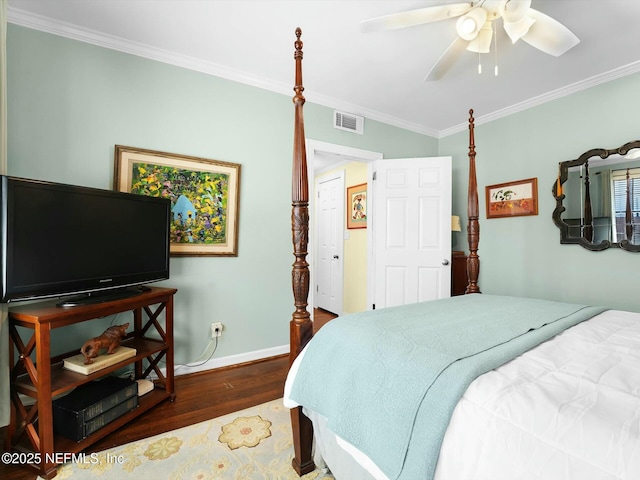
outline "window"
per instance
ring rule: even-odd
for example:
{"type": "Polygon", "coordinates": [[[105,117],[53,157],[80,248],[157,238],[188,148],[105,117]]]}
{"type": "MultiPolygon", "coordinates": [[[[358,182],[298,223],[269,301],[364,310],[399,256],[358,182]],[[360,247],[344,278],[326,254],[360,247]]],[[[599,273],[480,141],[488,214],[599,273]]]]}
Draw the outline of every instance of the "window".
{"type": "Polygon", "coordinates": [[[611,171],[613,188],[612,189],[614,208],[615,236],[614,241],[619,242],[626,239],[635,244],[640,243],[640,168],[630,168],[621,170],[615,170],[611,171]],[[627,221],[627,200],[629,204],[629,221],[627,221]]]}

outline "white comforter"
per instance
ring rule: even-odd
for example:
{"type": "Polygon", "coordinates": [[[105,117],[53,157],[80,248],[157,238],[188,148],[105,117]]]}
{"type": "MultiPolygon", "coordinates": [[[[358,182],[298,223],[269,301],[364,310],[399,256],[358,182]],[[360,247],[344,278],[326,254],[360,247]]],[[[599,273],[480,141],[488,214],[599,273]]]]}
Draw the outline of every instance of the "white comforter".
{"type": "MultiPolygon", "coordinates": [[[[617,311],[608,311],[570,329],[499,368],[484,374],[471,384],[456,408],[442,446],[435,480],[640,480],[640,314],[617,311]]],[[[369,460],[355,452],[350,453],[363,465],[369,460]]],[[[381,478],[379,473],[361,478],[381,478]]],[[[342,479],[335,470],[337,480],[356,480],[351,478],[342,479]]]]}

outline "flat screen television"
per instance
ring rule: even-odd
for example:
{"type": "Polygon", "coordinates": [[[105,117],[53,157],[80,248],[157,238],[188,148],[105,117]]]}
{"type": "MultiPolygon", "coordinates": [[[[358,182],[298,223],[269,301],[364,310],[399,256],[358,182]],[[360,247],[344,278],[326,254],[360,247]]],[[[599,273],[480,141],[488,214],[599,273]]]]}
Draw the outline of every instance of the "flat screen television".
{"type": "Polygon", "coordinates": [[[144,284],[169,279],[169,252],[170,200],[100,189],[5,176],[0,176],[0,241],[1,299],[3,303],[44,298],[63,297],[58,305],[67,306],[88,303],[95,303],[138,294],[145,289],[144,284]]]}

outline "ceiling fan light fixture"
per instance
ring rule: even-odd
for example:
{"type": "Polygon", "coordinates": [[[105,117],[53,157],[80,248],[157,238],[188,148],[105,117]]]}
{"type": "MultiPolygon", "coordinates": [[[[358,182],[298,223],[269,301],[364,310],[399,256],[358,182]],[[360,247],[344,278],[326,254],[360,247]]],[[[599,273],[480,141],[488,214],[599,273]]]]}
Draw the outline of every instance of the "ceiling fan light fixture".
{"type": "Polygon", "coordinates": [[[527,34],[532,26],[536,21],[536,20],[528,16],[525,16],[514,22],[508,22],[505,18],[503,26],[505,31],[513,43],[514,43],[522,37],[527,34]]]}
{"type": "Polygon", "coordinates": [[[486,22],[487,18],[487,13],[482,7],[476,7],[458,19],[456,25],[456,31],[461,38],[467,41],[475,39],[486,22]]]}
{"type": "MultiPolygon", "coordinates": [[[[449,19],[458,18],[455,27],[457,35],[454,41],[431,67],[424,81],[432,81],[440,79],[452,66],[465,48],[478,54],[487,53],[492,49],[495,56],[495,74],[498,74],[497,36],[493,29],[497,26],[492,23],[501,17],[503,27],[514,44],[519,39],[545,53],[559,57],[581,41],[565,26],[556,20],[530,7],[532,0],[472,0],[464,3],[447,4],[406,11],[374,18],[361,22],[363,31],[371,31],[422,25],[449,19]],[[495,43],[491,49],[491,40],[495,43]]],[[[478,68],[481,73],[482,67],[479,60],[478,68]]]]}
{"type": "Polygon", "coordinates": [[[479,53],[489,53],[490,51],[491,42],[493,35],[493,27],[491,21],[487,21],[478,34],[477,34],[476,38],[470,41],[466,49],[469,51],[479,53]]]}

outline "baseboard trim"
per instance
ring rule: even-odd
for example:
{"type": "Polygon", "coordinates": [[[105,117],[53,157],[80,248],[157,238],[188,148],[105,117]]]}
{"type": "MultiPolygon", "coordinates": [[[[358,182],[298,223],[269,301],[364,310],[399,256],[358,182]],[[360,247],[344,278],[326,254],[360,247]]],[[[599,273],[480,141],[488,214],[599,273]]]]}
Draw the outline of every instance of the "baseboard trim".
{"type": "Polygon", "coordinates": [[[241,364],[253,362],[272,357],[283,355],[289,353],[289,345],[282,345],[284,346],[273,347],[265,349],[238,354],[209,360],[203,363],[199,363],[196,365],[187,364],[183,365],[176,365],[174,368],[174,375],[178,376],[181,375],[189,374],[241,364]]]}

